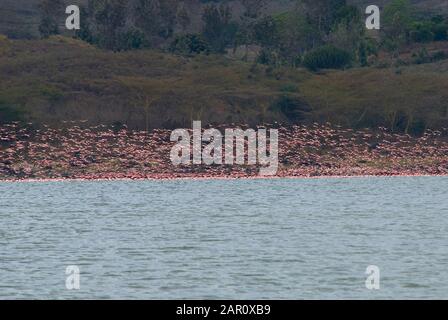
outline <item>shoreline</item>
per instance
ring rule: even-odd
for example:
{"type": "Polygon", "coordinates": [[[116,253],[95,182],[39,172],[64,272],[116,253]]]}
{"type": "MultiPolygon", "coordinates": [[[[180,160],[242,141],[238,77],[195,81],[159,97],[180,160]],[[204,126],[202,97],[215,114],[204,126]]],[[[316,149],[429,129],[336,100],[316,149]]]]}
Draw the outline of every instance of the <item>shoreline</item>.
{"type": "MultiPolygon", "coordinates": [[[[317,124],[312,125],[278,126],[279,138],[278,171],[276,175],[270,176],[259,175],[259,165],[184,165],[176,166],[171,163],[170,153],[175,143],[170,141],[171,130],[156,129],[151,132],[112,128],[104,126],[82,128],[78,126],[66,128],[48,128],[38,129],[17,124],[0,126],[0,182],[41,181],[121,181],[156,180],[162,181],[177,180],[225,180],[248,179],[291,179],[349,177],[426,176],[448,176],[448,131],[429,131],[420,137],[388,132],[384,128],[356,130],[317,124]]],[[[227,128],[222,125],[219,130],[227,128]]]]}
{"type": "Polygon", "coordinates": [[[365,175],[315,176],[274,176],[228,177],[182,177],[166,178],[162,177],[158,178],[157,177],[139,178],[109,178],[111,179],[103,178],[90,179],[82,178],[66,178],[30,179],[12,179],[4,180],[0,179],[0,183],[42,183],[65,182],[143,182],[150,181],[159,182],[182,181],[239,181],[262,180],[312,180],[335,179],[343,179],[384,178],[399,178],[428,177],[426,178],[435,177],[448,177],[448,174],[394,174],[390,175],[365,175]]]}

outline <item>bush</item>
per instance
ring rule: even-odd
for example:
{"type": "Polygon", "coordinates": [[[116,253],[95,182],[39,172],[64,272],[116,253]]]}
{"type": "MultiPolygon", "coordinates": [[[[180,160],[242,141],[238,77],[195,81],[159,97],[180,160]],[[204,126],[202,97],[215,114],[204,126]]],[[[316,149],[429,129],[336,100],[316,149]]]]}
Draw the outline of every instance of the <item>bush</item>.
{"type": "Polygon", "coordinates": [[[121,34],[120,33],[118,50],[127,50],[140,49],[144,47],[145,45],[145,35],[141,30],[133,28],[131,28],[131,29],[121,34]]]}
{"type": "Polygon", "coordinates": [[[19,121],[23,120],[23,116],[22,112],[8,105],[0,103],[0,124],[3,124],[15,121],[19,121]]]}
{"type": "Polygon", "coordinates": [[[224,53],[226,48],[230,45],[235,43],[238,30],[238,24],[232,21],[232,12],[229,6],[222,4],[221,6],[213,5],[206,6],[202,15],[202,19],[204,23],[203,27],[202,34],[213,52],[218,53],[224,53]]]}
{"type": "Polygon", "coordinates": [[[448,40],[448,24],[439,24],[441,25],[437,25],[433,26],[434,40],[437,41],[444,41],[448,40]]]}
{"type": "Polygon", "coordinates": [[[272,105],[270,109],[274,111],[280,111],[290,122],[295,123],[301,122],[307,119],[311,110],[310,106],[306,102],[299,98],[285,94],[276,99],[272,105]]]}
{"type": "Polygon", "coordinates": [[[257,63],[258,63],[266,65],[276,66],[279,62],[278,55],[275,51],[264,48],[260,51],[260,52],[257,57],[257,63]]]}
{"type": "Polygon", "coordinates": [[[298,92],[298,88],[297,84],[292,83],[289,83],[282,85],[280,89],[281,92],[290,93],[294,93],[298,92]]]}
{"type": "Polygon", "coordinates": [[[442,60],[448,59],[448,53],[447,53],[443,51],[437,51],[431,56],[431,60],[432,62],[436,62],[442,60]]]}
{"type": "Polygon", "coordinates": [[[429,20],[425,20],[413,22],[411,27],[410,34],[411,40],[415,42],[443,41],[448,40],[448,25],[442,16],[435,16],[429,20]]]}
{"type": "Polygon", "coordinates": [[[428,22],[414,22],[411,29],[410,34],[411,40],[415,42],[429,42],[433,40],[435,36],[433,32],[432,31],[432,24],[428,22]]]}
{"type": "Polygon", "coordinates": [[[303,61],[303,65],[307,68],[312,71],[316,71],[320,69],[343,69],[351,63],[352,59],[351,54],[348,52],[330,45],[328,45],[316,49],[310,52],[305,55],[303,61]]]}
{"type": "Polygon", "coordinates": [[[187,55],[191,55],[203,53],[207,54],[211,51],[207,43],[200,35],[194,34],[188,34],[176,37],[169,47],[170,52],[178,54],[187,55]]]}
{"type": "Polygon", "coordinates": [[[42,18],[42,19],[39,26],[39,31],[42,37],[44,38],[48,38],[49,36],[59,34],[58,23],[52,19],[45,17],[46,18],[42,18]]]}
{"type": "Polygon", "coordinates": [[[426,48],[421,48],[417,53],[413,53],[413,63],[418,64],[422,64],[431,62],[431,58],[426,48]]]}
{"type": "Polygon", "coordinates": [[[448,59],[448,53],[447,53],[443,51],[438,51],[430,55],[426,49],[427,48],[422,48],[417,52],[412,55],[414,64],[420,64],[436,62],[442,60],[448,59]]]}

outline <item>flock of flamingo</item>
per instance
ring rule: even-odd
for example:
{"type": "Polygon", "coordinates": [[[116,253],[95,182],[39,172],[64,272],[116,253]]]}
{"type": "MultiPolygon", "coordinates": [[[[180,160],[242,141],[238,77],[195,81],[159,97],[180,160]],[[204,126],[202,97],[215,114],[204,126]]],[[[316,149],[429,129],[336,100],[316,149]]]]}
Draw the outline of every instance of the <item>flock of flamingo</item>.
{"type": "MultiPolygon", "coordinates": [[[[151,132],[131,130],[123,126],[119,129],[102,125],[85,127],[81,123],[73,123],[63,128],[52,128],[45,125],[36,130],[32,124],[11,123],[0,126],[0,181],[72,179],[98,180],[129,179],[229,178],[254,178],[258,176],[258,166],[238,165],[206,165],[174,166],[170,160],[170,152],[174,142],[170,141],[171,130],[158,129],[151,132]]],[[[437,131],[428,130],[420,137],[388,132],[385,128],[357,130],[348,129],[328,124],[282,126],[274,124],[279,131],[279,169],[276,177],[376,176],[415,175],[448,175],[448,128],[437,131]]],[[[223,131],[224,126],[216,128],[223,131]]]]}

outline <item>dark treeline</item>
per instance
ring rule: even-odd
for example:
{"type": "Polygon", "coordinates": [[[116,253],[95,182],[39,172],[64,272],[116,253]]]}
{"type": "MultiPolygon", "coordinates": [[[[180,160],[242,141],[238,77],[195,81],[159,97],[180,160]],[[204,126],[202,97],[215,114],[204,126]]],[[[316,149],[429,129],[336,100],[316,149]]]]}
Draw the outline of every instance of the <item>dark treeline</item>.
{"type": "MultiPolygon", "coordinates": [[[[408,0],[393,0],[382,11],[382,31],[373,36],[365,29],[365,16],[362,8],[348,4],[345,0],[298,0],[293,2],[290,10],[281,13],[269,14],[265,9],[268,0],[241,0],[242,9],[237,11],[226,1],[197,0],[201,5],[194,7],[202,9],[200,20],[196,27],[192,27],[198,14],[191,12],[191,2],[174,0],[90,0],[81,9],[81,30],[76,33],[76,37],[105,49],[117,51],[147,48],[159,48],[184,55],[223,53],[240,48],[256,47],[257,60],[261,63],[274,66],[284,65],[297,66],[302,65],[313,70],[324,68],[343,68],[351,65],[364,66],[369,64],[369,56],[376,55],[379,50],[398,52],[401,47],[413,42],[447,41],[448,18],[438,15],[430,16],[424,15],[413,9],[408,0]]],[[[42,0],[40,31],[43,37],[59,33],[58,23],[63,9],[63,0],[42,0]]]]}

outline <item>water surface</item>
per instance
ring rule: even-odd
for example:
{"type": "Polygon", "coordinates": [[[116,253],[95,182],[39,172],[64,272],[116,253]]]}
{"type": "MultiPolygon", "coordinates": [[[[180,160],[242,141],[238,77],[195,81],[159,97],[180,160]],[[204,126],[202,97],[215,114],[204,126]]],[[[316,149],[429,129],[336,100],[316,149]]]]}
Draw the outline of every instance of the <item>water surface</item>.
{"type": "Polygon", "coordinates": [[[399,178],[370,178],[295,180],[177,181],[0,183],[0,298],[67,299],[101,298],[166,299],[186,298],[191,299],[339,299],[352,298],[381,299],[448,298],[448,177],[403,177],[399,178]],[[75,292],[65,288],[65,267],[76,264],[81,269],[81,288],[75,292]],[[381,271],[381,290],[369,290],[365,288],[366,267],[377,264],[381,271]]]}

